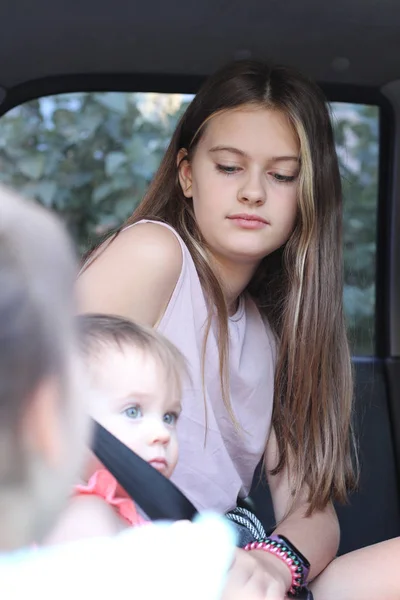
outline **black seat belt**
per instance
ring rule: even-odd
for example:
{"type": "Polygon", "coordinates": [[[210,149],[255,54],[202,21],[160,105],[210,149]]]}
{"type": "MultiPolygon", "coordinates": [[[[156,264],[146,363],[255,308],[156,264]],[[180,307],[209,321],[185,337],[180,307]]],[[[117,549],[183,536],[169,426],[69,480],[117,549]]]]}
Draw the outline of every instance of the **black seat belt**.
{"type": "Polygon", "coordinates": [[[174,484],[123,444],[99,424],[94,421],[94,440],[92,446],[93,452],[129,495],[141,508],[151,520],[170,520],[174,521],[185,519],[192,520],[198,513],[192,504],[174,484]]]}
{"type": "MultiPolygon", "coordinates": [[[[144,511],[151,520],[170,520],[175,521],[185,519],[192,520],[198,513],[192,504],[174,484],[123,444],[99,424],[94,421],[94,440],[92,446],[92,450],[97,457],[129,495],[144,511]]],[[[313,596],[309,590],[304,587],[297,600],[313,600],[313,596]]]]}

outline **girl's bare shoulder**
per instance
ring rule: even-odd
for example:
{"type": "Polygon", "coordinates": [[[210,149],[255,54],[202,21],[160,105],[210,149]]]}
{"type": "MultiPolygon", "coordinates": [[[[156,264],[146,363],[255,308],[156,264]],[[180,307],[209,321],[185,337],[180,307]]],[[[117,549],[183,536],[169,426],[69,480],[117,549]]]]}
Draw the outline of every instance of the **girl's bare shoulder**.
{"type": "Polygon", "coordinates": [[[155,223],[142,223],[125,229],[104,249],[81,275],[78,280],[78,294],[80,298],[82,312],[99,312],[124,316],[145,324],[153,326],[163,313],[178,280],[182,267],[182,251],[178,238],[170,229],[155,223]]]}

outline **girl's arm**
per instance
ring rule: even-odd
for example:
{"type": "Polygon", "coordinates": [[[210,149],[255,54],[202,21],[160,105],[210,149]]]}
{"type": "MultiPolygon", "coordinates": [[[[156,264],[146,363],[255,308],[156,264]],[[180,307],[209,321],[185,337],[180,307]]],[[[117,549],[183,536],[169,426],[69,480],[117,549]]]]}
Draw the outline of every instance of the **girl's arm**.
{"type": "Polygon", "coordinates": [[[82,495],[72,499],[67,507],[62,514],[56,525],[41,545],[56,545],[86,538],[117,535],[125,528],[122,522],[115,513],[113,508],[109,505],[101,498],[97,496],[86,496],[82,495]]]}
{"type": "Polygon", "coordinates": [[[400,580],[398,575],[400,551],[400,538],[397,538],[361,549],[340,557],[332,562],[328,567],[313,583],[311,587],[315,600],[398,600],[400,596],[400,580]]]}
{"type": "MultiPolygon", "coordinates": [[[[287,518],[283,518],[290,503],[290,490],[288,470],[286,469],[277,476],[269,477],[269,483],[277,522],[283,519],[277,527],[274,533],[286,536],[311,563],[310,578],[316,577],[335,556],[339,542],[339,527],[337,518],[333,508],[330,504],[324,511],[316,512],[310,517],[306,518],[307,502],[300,502],[293,512],[287,518]]],[[[233,600],[236,592],[254,600],[285,600],[287,591],[291,585],[291,573],[287,565],[275,556],[262,550],[255,550],[248,552],[238,549],[235,554],[235,558],[229,573],[224,600],[233,600]]],[[[277,463],[278,452],[275,434],[272,430],[268,443],[267,452],[267,467],[269,472],[277,463]]],[[[323,595],[320,600],[327,600],[323,595]]]]}
{"type": "MultiPolygon", "coordinates": [[[[283,535],[289,539],[309,561],[311,566],[309,578],[313,579],[332,561],[337,552],[340,539],[340,530],[338,521],[334,507],[330,503],[323,511],[315,512],[309,517],[304,517],[308,507],[306,499],[298,504],[294,511],[288,517],[284,517],[290,502],[291,496],[288,473],[288,469],[284,469],[279,475],[268,477],[276,520],[279,524],[273,533],[283,535]]],[[[275,432],[272,430],[268,443],[267,452],[267,467],[270,471],[277,463],[278,452],[275,432]]],[[[307,489],[303,495],[306,498],[307,489]]]]}
{"type": "Polygon", "coordinates": [[[97,251],[97,257],[78,278],[77,289],[81,312],[101,313],[118,315],[152,327],[156,325],[164,313],[179,277],[182,266],[182,252],[179,242],[174,234],[166,228],[152,223],[143,223],[123,231],[101,252],[97,251]]]}

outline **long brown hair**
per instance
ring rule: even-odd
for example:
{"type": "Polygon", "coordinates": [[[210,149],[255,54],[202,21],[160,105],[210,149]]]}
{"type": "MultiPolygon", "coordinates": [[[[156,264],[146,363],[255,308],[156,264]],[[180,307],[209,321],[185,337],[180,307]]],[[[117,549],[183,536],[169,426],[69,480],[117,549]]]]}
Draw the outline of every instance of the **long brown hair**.
{"type": "Polygon", "coordinates": [[[184,196],[178,180],[177,156],[180,149],[187,149],[185,160],[190,160],[209,119],[219,113],[247,105],[279,110],[287,115],[299,139],[301,164],[298,188],[298,216],[294,231],[284,247],[264,258],[247,290],[268,319],[278,341],[273,420],[278,446],[278,462],[272,473],[277,474],[289,466],[294,506],[304,487],[308,486],[309,513],[316,509],[323,509],[331,499],[346,501],[348,491],[355,485],[351,428],[353,388],[351,363],[343,312],[342,229],[342,202],[341,183],[330,117],[324,96],[317,86],[299,73],[285,67],[273,67],[257,61],[237,61],[223,68],[206,81],[179,122],[166,153],[144,199],[124,226],[146,219],[161,220],[173,226],[186,243],[194,261],[209,304],[209,326],[216,309],[218,324],[218,337],[222,393],[228,410],[234,419],[229,399],[228,356],[228,311],[221,285],[211,267],[204,249],[205,243],[197,226],[191,204],[184,196]]]}

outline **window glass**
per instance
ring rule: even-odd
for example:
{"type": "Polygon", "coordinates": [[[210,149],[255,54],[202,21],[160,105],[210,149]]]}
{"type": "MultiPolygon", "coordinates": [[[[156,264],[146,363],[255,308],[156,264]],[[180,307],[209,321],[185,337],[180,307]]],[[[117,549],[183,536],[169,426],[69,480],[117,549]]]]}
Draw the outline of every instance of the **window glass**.
{"type": "MultiPolygon", "coordinates": [[[[80,92],[41,98],[16,107],[0,119],[0,179],[60,214],[66,222],[77,244],[80,253],[84,252],[102,236],[119,225],[140,201],[160,162],[176,124],[192,97],[180,94],[134,93],[107,92],[101,93],[80,92]]],[[[376,221],[378,193],[379,113],[378,107],[343,103],[331,103],[333,120],[344,188],[344,234],[345,284],[344,299],[353,354],[374,354],[376,221]]]]}
{"type": "Polygon", "coordinates": [[[341,103],[331,103],[336,140],[336,145],[341,169],[344,197],[344,260],[345,278],[344,301],[349,332],[353,353],[360,355],[373,355],[375,350],[375,308],[376,248],[378,191],[379,147],[379,108],[375,106],[341,103]]]}

